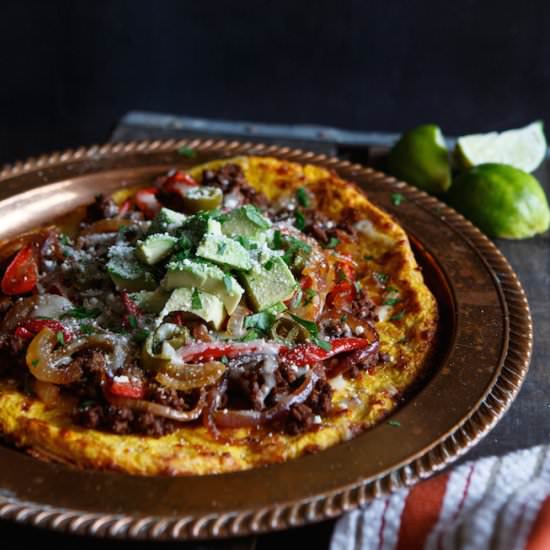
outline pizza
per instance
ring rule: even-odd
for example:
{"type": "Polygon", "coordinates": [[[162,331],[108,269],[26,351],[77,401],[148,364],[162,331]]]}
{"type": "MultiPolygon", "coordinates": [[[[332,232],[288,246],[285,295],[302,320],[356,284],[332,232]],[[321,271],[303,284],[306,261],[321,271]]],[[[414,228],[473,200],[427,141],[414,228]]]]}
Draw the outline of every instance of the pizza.
{"type": "Polygon", "coordinates": [[[389,416],[423,375],[435,343],[438,318],[437,302],[425,283],[405,232],[389,215],[371,203],[361,189],[325,168],[266,157],[245,156],[212,161],[186,170],[174,169],[136,187],[125,187],[0,246],[1,289],[0,302],[0,431],[5,439],[37,457],[83,468],[111,470],[140,475],[200,475],[236,471],[287,461],[346,441],[389,416]]]}

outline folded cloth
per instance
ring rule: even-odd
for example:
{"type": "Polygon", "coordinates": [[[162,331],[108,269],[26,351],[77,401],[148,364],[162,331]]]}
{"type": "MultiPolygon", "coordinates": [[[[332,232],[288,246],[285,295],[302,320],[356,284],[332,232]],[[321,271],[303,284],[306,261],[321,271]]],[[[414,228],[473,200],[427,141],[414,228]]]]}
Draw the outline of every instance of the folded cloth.
{"type": "Polygon", "coordinates": [[[341,517],[336,523],[331,542],[331,550],[361,550],[472,549],[522,549],[535,550],[550,549],[550,446],[540,446],[511,453],[503,457],[490,457],[467,463],[457,468],[419,483],[411,488],[400,490],[386,497],[375,500],[341,517]]]}

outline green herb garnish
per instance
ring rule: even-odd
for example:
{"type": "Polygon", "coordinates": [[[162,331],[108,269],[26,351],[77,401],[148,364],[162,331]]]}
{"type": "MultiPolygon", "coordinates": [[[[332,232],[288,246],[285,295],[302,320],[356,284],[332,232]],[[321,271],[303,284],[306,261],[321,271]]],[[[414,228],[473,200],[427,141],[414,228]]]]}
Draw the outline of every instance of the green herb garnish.
{"type": "Polygon", "coordinates": [[[372,274],[374,278],[378,283],[383,285],[386,284],[389,278],[389,275],[385,273],[380,272],[376,272],[372,274]]]}
{"type": "Polygon", "coordinates": [[[275,321],[276,318],[274,314],[268,311],[262,311],[258,313],[245,317],[244,327],[247,329],[253,329],[259,332],[265,333],[269,330],[275,321]]]}
{"type": "Polygon", "coordinates": [[[271,271],[274,265],[274,263],[273,259],[269,259],[263,266],[267,271],[271,271]]]}
{"type": "Polygon", "coordinates": [[[89,335],[93,334],[94,330],[94,328],[91,324],[85,323],[81,323],[79,326],[81,334],[89,335]]]}
{"type": "Polygon", "coordinates": [[[137,343],[141,343],[145,341],[149,335],[150,333],[148,330],[141,328],[134,334],[132,339],[137,343]]]}
{"type": "Polygon", "coordinates": [[[304,301],[304,305],[308,305],[312,302],[314,297],[318,294],[314,289],[310,288],[309,288],[305,290],[305,295],[306,297],[304,301]]]}
{"type": "Polygon", "coordinates": [[[310,205],[310,198],[309,194],[304,187],[301,187],[296,190],[296,198],[299,205],[307,209],[310,205]]]}
{"type": "Polygon", "coordinates": [[[325,246],[324,244],[324,248],[329,249],[334,249],[340,242],[340,240],[339,239],[335,237],[331,237],[329,241],[325,246]]]}
{"type": "Polygon", "coordinates": [[[387,422],[389,426],[396,427],[400,427],[401,425],[402,424],[398,421],[394,420],[390,420],[387,422]]]}
{"type": "Polygon", "coordinates": [[[400,193],[392,193],[391,196],[391,201],[393,205],[398,206],[403,202],[405,202],[406,198],[400,193]]]}
{"type": "Polygon", "coordinates": [[[200,295],[198,291],[199,290],[195,288],[192,295],[192,302],[191,306],[193,310],[198,310],[202,308],[202,303],[200,295]]]}
{"type": "Polygon", "coordinates": [[[34,360],[33,359],[31,363],[33,366],[37,366],[39,362],[39,359],[35,359],[34,360]]]}
{"type": "Polygon", "coordinates": [[[138,327],[138,323],[137,319],[135,315],[128,315],[128,322],[129,326],[133,329],[135,329],[138,327]]]}
{"type": "Polygon", "coordinates": [[[404,316],[406,311],[402,310],[390,318],[390,320],[401,320],[404,316]]]}
{"type": "Polygon", "coordinates": [[[223,255],[227,247],[227,243],[222,241],[223,242],[219,242],[217,248],[217,252],[219,255],[223,255]]]}
{"type": "Polygon", "coordinates": [[[233,288],[232,279],[228,274],[224,274],[223,279],[223,281],[225,289],[228,293],[232,293],[233,288]]]}
{"type": "Polygon", "coordinates": [[[362,290],[362,285],[360,281],[354,281],[353,285],[354,285],[355,292],[359,294],[362,290]]]}
{"type": "Polygon", "coordinates": [[[243,341],[249,341],[257,339],[259,336],[259,334],[255,331],[257,330],[249,330],[245,336],[240,340],[243,341]]]}
{"type": "Polygon", "coordinates": [[[345,271],[341,269],[338,269],[336,273],[336,278],[337,282],[343,282],[348,280],[345,271]]]}
{"type": "Polygon", "coordinates": [[[69,246],[70,245],[70,241],[68,236],[66,234],[62,234],[59,236],[59,240],[61,244],[65,246],[69,246]]]}
{"type": "Polygon", "coordinates": [[[56,339],[58,343],[62,346],[66,345],[65,344],[65,340],[64,335],[62,331],[57,331],[56,334],[56,339]]]}
{"type": "Polygon", "coordinates": [[[225,355],[220,358],[220,362],[225,365],[227,365],[229,364],[229,360],[227,356],[226,357],[225,355]]]}
{"type": "Polygon", "coordinates": [[[67,311],[61,315],[61,318],[71,317],[77,319],[86,319],[97,318],[101,314],[101,310],[96,308],[92,309],[88,309],[84,307],[76,307],[67,311]]]}
{"type": "Polygon", "coordinates": [[[281,249],[283,245],[283,241],[282,236],[280,230],[275,230],[273,237],[273,244],[276,249],[281,249]]]}
{"type": "Polygon", "coordinates": [[[363,260],[370,261],[374,259],[374,256],[370,255],[365,255],[363,258],[365,259],[363,260]]]}
{"type": "Polygon", "coordinates": [[[96,404],[96,401],[92,400],[85,400],[80,403],[78,408],[81,410],[83,410],[96,404]]]}
{"type": "Polygon", "coordinates": [[[383,305],[387,305],[392,306],[397,304],[401,302],[401,299],[397,297],[389,297],[391,298],[387,298],[383,303],[383,305]]]}
{"type": "Polygon", "coordinates": [[[181,156],[183,156],[189,158],[193,158],[196,156],[196,152],[193,149],[186,146],[182,146],[178,148],[177,153],[181,156]]]}
{"type": "Polygon", "coordinates": [[[243,206],[244,211],[247,218],[253,223],[257,226],[262,229],[268,229],[271,225],[269,221],[260,213],[256,207],[250,204],[248,204],[243,206]]]}
{"type": "Polygon", "coordinates": [[[306,223],[305,218],[302,212],[298,210],[295,213],[295,221],[294,225],[298,230],[302,231],[305,229],[306,223]]]}

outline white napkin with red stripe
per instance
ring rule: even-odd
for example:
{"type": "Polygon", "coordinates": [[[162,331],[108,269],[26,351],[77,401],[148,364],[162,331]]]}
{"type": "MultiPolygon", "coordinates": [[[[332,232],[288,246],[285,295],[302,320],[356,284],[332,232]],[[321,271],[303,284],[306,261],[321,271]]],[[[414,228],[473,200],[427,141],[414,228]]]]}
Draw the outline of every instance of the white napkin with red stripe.
{"type": "Polygon", "coordinates": [[[459,549],[484,550],[509,550],[516,549],[537,550],[550,549],[550,446],[540,446],[499,457],[490,457],[467,463],[455,469],[424,481],[411,488],[400,490],[387,497],[374,500],[361,508],[346,514],[336,523],[331,543],[331,550],[436,550],[459,549]]]}

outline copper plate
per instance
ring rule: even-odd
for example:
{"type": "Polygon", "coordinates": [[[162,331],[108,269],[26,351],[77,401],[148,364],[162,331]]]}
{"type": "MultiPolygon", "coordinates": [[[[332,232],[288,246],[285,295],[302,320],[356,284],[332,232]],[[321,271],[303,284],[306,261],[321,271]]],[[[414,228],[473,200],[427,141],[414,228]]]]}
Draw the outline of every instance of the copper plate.
{"type": "Polygon", "coordinates": [[[72,533],[125,538],[156,539],[190,539],[224,537],[276,530],[334,517],[368,500],[423,479],[456,459],[488,432],[503,415],[518,392],[527,371],[532,347],[532,326],[525,294],[510,266],[493,244],[463,217],[434,198],[384,174],[338,159],[292,149],[228,141],[172,140],[98,146],[32,159],[0,171],[0,238],[6,238],[51,219],[55,215],[91,201],[95,193],[146,179],[174,165],[185,166],[215,157],[242,154],[271,155],[290,160],[324,165],[364,187],[372,201],[389,210],[408,232],[429,285],[438,298],[442,316],[437,361],[427,382],[393,415],[400,427],[383,423],[348,442],[290,462],[232,474],[176,478],[160,477],[148,478],[74,469],[60,464],[44,462],[7,447],[0,447],[0,517],[72,533]],[[197,151],[196,159],[186,159],[175,152],[184,145],[197,151]],[[407,200],[398,207],[391,205],[391,192],[401,192],[407,200]]]}

